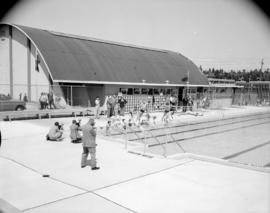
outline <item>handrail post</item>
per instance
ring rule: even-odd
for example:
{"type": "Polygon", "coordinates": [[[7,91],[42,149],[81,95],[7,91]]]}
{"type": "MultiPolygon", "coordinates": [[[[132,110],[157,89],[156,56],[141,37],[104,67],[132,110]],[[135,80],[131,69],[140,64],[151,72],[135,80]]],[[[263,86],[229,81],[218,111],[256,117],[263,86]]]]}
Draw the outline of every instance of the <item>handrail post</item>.
{"type": "Polygon", "coordinates": [[[164,156],[166,159],[167,155],[167,145],[169,141],[169,128],[166,124],[166,137],[164,151],[164,156]]]}
{"type": "Polygon", "coordinates": [[[127,128],[124,128],[124,132],[125,142],[125,150],[127,150],[128,146],[128,141],[127,132],[127,128]]]}
{"type": "Polygon", "coordinates": [[[144,146],[144,150],[143,154],[145,155],[146,151],[146,133],[144,129],[143,130],[143,136],[144,146]]]}

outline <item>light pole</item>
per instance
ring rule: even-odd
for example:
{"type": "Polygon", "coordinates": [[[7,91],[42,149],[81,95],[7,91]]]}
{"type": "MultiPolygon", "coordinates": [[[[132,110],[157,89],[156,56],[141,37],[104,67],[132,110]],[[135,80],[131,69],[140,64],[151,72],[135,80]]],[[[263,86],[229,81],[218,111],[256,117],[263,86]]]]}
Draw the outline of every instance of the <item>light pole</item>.
{"type": "Polygon", "coordinates": [[[187,83],[186,81],[187,89],[187,94],[189,97],[189,69],[187,72],[187,83]]]}

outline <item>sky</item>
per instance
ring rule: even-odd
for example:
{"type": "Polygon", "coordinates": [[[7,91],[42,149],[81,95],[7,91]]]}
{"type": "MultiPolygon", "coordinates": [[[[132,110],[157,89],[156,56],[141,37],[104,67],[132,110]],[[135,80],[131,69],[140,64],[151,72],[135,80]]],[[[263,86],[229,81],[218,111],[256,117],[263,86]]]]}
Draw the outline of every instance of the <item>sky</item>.
{"type": "Polygon", "coordinates": [[[179,52],[191,60],[198,66],[202,66],[203,69],[213,68],[222,69],[226,71],[244,69],[260,69],[263,58],[263,70],[270,68],[270,21],[252,2],[245,0],[25,0],[20,2],[5,16],[1,22],[17,24],[60,32],[125,43],[159,49],[169,50],[179,52]]]}

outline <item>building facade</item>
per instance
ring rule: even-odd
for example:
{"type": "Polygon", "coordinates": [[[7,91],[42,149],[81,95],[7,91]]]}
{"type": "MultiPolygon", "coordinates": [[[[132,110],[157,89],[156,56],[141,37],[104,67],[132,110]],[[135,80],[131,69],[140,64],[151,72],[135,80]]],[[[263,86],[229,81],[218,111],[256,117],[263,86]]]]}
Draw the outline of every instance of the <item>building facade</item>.
{"type": "Polygon", "coordinates": [[[176,96],[179,104],[187,90],[203,92],[209,87],[207,79],[194,63],[179,53],[166,50],[162,50],[100,40],[87,37],[78,36],[11,24],[0,24],[0,93],[7,94],[16,99],[26,95],[29,101],[38,103],[41,93],[53,92],[55,99],[63,101],[66,104],[74,106],[86,106],[93,105],[95,99],[98,95],[104,103],[106,96],[121,93],[127,98],[131,108],[138,102],[143,99],[148,101],[149,105],[153,105],[153,102],[163,102],[166,96],[172,95],[176,96]]]}

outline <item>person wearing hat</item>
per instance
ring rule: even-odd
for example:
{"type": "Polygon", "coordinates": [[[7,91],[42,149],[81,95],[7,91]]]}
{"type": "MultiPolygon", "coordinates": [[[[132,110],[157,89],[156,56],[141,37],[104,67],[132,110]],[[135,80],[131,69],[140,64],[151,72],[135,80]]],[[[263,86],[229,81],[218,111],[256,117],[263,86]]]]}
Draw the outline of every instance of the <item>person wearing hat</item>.
{"type": "Polygon", "coordinates": [[[96,140],[96,133],[95,120],[92,118],[90,118],[88,122],[84,125],[82,127],[82,141],[83,151],[81,159],[81,168],[83,168],[87,166],[87,158],[90,152],[90,154],[91,158],[90,163],[92,170],[96,170],[100,168],[96,166],[96,145],[97,147],[96,140]]]}
{"type": "Polygon", "coordinates": [[[50,128],[49,132],[46,136],[47,140],[56,141],[61,140],[63,134],[63,130],[62,126],[64,126],[58,123],[60,122],[55,122],[55,124],[50,128]]]}

